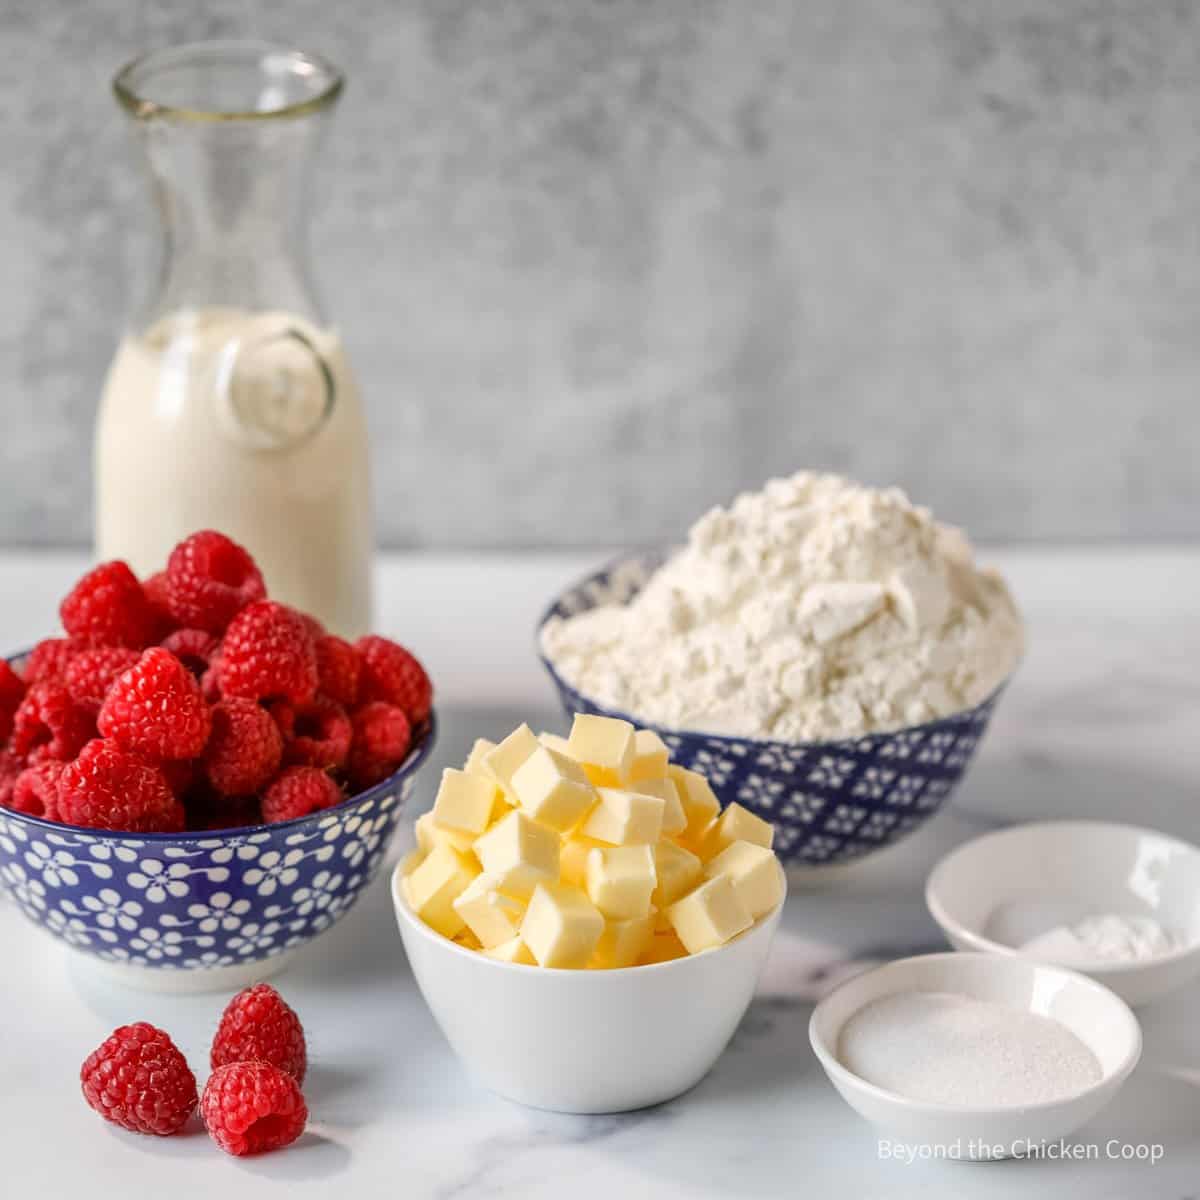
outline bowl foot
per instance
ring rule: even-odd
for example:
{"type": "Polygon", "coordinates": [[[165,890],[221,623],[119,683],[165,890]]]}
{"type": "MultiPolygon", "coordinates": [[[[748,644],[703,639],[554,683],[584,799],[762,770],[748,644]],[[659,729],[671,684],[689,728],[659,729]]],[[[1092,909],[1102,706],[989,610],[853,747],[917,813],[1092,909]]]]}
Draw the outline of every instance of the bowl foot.
{"type": "Polygon", "coordinates": [[[72,967],[90,978],[138,991],[168,994],[194,994],[210,992],[232,992],[276,975],[288,965],[293,956],[291,951],[278,954],[262,960],[220,967],[187,970],[151,967],[109,961],[71,950],[72,967]]]}

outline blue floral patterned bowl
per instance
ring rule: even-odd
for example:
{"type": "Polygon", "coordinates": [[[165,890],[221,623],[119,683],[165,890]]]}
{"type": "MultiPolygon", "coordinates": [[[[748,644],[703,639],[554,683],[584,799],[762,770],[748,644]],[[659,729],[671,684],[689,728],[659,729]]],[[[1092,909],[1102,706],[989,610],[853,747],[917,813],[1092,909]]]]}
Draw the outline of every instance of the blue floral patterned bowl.
{"type": "MultiPolygon", "coordinates": [[[[1003,691],[1003,684],[978,706],[922,725],[827,742],[785,742],[665,728],[638,716],[605,707],[577,691],[540,651],[539,655],[555,685],[567,714],[584,713],[620,717],[658,732],[671,749],[674,761],[705,774],[723,805],[736,801],[774,824],[778,856],[789,866],[821,865],[857,859],[894,842],[913,831],[941,807],[963,777],[1003,691]]],[[[627,603],[669,554],[661,550],[621,560],[595,572],[564,592],[543,615],[538,630],[551,618],[574,615],[603,603],[627,603]]]]}
{"type": "Polygon", "coordinates": [[[402,766],[391,777],[330,809],[289,821],[215,832],[132,835],[54,823],[0,808],[0,887],[28,918],[121,982],[153,990],[196,991],[236,987],[279,971],[295,949],[327,930],[351,908],[377,874],[418,770],[434,746],[437,719],[432,714],[402,766]]]}

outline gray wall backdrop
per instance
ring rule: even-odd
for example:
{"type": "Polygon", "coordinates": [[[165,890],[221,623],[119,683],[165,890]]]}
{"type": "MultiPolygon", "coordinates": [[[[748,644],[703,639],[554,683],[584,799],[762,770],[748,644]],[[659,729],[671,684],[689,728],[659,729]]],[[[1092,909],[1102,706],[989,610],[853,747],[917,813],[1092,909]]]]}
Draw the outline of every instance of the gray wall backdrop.
{"type": "Polygon", "coordinates": [[[352,77],[326,156],[313,238],[317,272],[363,382],[373,429],[381,538],[388,545],[471,546],[642,542],[677,532],[698,510],[770,475],[813,464],[904,487],[986,538],[1193,538],[1200,521],[1200,5],[1132,0],[352,0],[263,3],[5,0],[0,10],[0,407],[0,544],[86,543],[90,527],[89,443],[96,396],[129,302],[151,219],[131,142],[107,90],[112,70],[141,49],[204,36],[270,35],[326,52],[352,77]]]}

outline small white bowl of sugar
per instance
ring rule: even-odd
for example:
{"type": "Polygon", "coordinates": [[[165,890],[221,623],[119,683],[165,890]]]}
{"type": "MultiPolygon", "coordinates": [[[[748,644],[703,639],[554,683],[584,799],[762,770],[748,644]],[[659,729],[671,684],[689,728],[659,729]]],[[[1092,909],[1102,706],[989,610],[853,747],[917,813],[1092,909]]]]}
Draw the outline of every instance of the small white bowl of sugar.
{"type": "Polygon", "coordinates": [[[1176,838],[1134,826],[1081,820],[1029,823],[983,835],[957,848],[937,865],[928,879],[925,896],[930,911],[954,948],[1053,963],[1075,969],[1104,984],[1132,1005],[1144,1004],[1168,994],[1200,975],[1200,850],[1176,838]]]}
{"type": "Polygon", "coordinates": [[[898,960],[854,977],[822,1000],[813,1013],[809,1033],[814,1052],[832,1083],[848,1104],[887,1135],[895,1154],[954,1160],[985,1160],[1036,1155],[1039,1148],[1070,1136],[1110,1102],[1141,1056],[1141,1030],[1129,1007],[1108,989],[1070,970],[1019,959],[968,953],[945,953],[898,960]]]}

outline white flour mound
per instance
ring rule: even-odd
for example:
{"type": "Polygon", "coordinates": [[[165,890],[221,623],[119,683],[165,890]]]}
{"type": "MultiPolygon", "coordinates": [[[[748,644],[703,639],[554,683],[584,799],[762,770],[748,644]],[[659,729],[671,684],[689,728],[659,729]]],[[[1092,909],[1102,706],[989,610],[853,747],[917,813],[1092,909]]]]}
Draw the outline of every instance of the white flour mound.
{"type": "Polygon", "coordinates": [[[728,509],[714,508],[692,526],[687,545],[655,573],[629,605],[606,604],[575,616],[546,623],[542,648],[564,678],[593,701],[667,727],[794,741],[827,740],[917,724],[975,706],[1012,672],[1022,651],[1022,622],[1004,582],[995,571],[977,569],[963,532],[939,523],[897,489],[876,490],[833,475],[803,472],[738,497],[728,509]]]}

